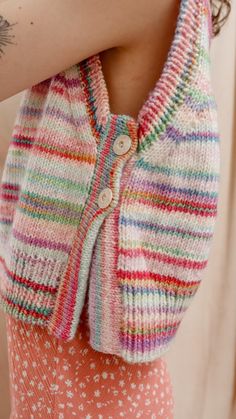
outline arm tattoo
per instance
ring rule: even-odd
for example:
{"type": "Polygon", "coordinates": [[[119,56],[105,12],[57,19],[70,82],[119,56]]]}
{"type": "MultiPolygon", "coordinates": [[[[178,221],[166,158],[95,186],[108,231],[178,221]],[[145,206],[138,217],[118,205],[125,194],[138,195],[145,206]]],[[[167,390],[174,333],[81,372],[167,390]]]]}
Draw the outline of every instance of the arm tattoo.
{"type": "Polygon", "coordinates": [[[5,53],[4,52],[3,47],[7,46],[9,44],[15,44],[12,41],[15,36],[15,35],[11,33],[12,27],[16,24],[11,24],[5,19],[0,14],[0,57],[1,59],[1,55],[5,53]]]}

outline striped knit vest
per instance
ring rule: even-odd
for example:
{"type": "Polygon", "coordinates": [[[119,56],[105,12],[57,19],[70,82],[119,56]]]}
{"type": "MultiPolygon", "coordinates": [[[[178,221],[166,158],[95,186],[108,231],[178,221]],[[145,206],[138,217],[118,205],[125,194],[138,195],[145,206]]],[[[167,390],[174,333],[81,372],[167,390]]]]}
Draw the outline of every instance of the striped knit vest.
{"type": "Polygon", "coordinates": [[[165,353],[173,341],[179,326],[202,280],[208,260],[216,221],[220,167],[219,136],[216,101],[213,92],[210,72],[211,12],[208,0],[181,0],[173,40],[161,75],[141,108],[137,119],[127,115],[113,114],[110,109],[108,92],[102,69],[99,52],[25,91],[16,118],[2,175],[0,194],[0,299],[2,309],[22,321],[40,325],[57,338],[67,341],[74,338],[81,317],[82,309],[86,307],[91,346],[97,351],[119,355],[128,363],[150,362],[165,353]],[[124,152],[119,153],[115,147],[118,138],[118,147],[126,146],[124,152]]]}

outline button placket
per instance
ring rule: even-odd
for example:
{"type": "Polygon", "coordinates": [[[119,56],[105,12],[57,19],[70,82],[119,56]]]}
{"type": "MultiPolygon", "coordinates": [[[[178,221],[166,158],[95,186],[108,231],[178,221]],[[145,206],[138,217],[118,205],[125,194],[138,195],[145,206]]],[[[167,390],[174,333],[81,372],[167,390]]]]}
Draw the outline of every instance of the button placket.
{"type": "MultiPolygon", "coordinates": [[[[130,150],[132,143],[131,137],[125,134],[121,134],[116,137],[116,138],[113,144],[113,150],[116,155],[123,155],[127,153],[130,150]]],[[[113,193],[111,188],[107,187],[104,187],[100,192],[97,199],[97,203],[100,209],[101,208],[107,208],[110,204],[112,201],[113,197],[113,193]]]]}
{"type": "MultiPolygon", "coordinates": [[[[62,279],[62,286],[59,290],[58,295],[59,300],[63,307],[63,313],[67,316],[69,324],[69,329],[66,324],[62,327],[56,322],[60,319],[61,311],[59,305],[55,310],[54,315],[50,322],[50,328],[55,330],[58,335],[68,338],[75,335],[87,290],[90,286],[89,279],[91,262],[93,257],[93,250],[96,246],[98,235],[104,233],[100,228],[103,222],[113,209],[118,202],[122,173],[122,169],[130,155],[134,152],[138,143],[137,129],[135,124],[131,120],[127,119],[123,116],[109,116],[108,120],[99,133],[99,140],[97,144],[96,157],[93,171],[86,200],[83,205],[83,212],[80,218],[70,253],[70,261],[62,279]],[[114,153],[113,148],[114,143],[119,135],[130,134],[132,142],[130,151],[125,155],[119,157],[114,153]],[[71,298],[71,294],[75,300],[73,306],[67,304],[67,298],[71,298]]],[[[122,151],[124,144],[122,139],[121,144],[122,151]]]]}

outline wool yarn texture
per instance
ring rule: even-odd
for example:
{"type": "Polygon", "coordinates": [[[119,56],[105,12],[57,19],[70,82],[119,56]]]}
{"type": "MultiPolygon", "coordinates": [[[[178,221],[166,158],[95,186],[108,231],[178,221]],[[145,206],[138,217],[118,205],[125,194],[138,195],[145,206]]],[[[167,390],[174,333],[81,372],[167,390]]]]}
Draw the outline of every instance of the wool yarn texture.
{"type": "Polygon", "coordinates": [[[74,338],[80,319],[81,312],[86,303],[91,345],[97,351],[115,354],[130,363],[150,362],[168,351],[184,316],[203,279],[208,261],[216,223],[220,172],[220,141],[216,104],[211,79],[210,48],[212,36],[210,4],[208,0],[181,0],[174,36],[162,73],[140,110],[137,118],[111,112],[108,91],[104,77],[99,52],[25,91],[17,114],[0,184],[0,305],[3,310],[22,321],[39,325],[58,338],[67,341],[74,338]]]}

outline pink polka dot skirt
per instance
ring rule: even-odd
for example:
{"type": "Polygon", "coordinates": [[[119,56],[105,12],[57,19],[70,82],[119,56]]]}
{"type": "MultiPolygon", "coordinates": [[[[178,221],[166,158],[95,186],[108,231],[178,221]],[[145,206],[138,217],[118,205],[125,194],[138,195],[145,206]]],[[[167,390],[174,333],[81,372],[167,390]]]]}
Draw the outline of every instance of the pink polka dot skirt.
{"type": "Polygon", "coordinates": [[[115,355],[100,353],[89,346],[89,332],[84,317],[82,315],[76,336],[71,342],[64,342],[48,334],[46,330],[38,326],[26,324],[6,315],[11,401],[11,414],[10,419],[29,419],[33,418],[56,419],[70,419],[74,417],[80,419],[147,418],[156,419],[160,418],[173,419],[174,400],[170,376],[164,358],[159,358],[151,363],[137,364],[129,364],[115,355]]]}

